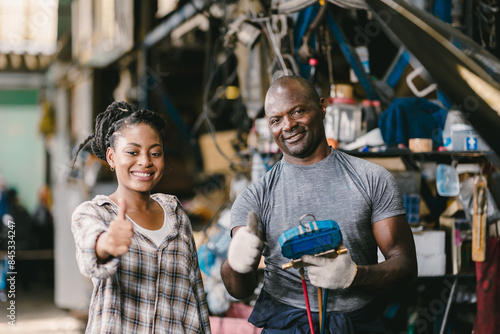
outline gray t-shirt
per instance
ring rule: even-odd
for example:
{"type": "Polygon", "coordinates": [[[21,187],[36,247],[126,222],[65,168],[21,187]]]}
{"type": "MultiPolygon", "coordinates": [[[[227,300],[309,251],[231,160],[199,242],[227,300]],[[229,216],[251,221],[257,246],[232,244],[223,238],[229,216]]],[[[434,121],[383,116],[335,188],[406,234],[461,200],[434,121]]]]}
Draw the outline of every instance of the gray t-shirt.
{"type": "MultiPolygon", "coordinates": [[[[371,224],[390,217],[406,214],[395,178],[384,168],[362,159],[357,158],[333,149],[330,155],[314,165],[295,165],[281,160],[259,180],[255,182],[242,192],[233,204],[231,212],[231,229],[246,224],[248,211],[255,211],[261,219],[259,227],[264,236],[266,243],[263,250],[266,265],[263,288],[274,298],[283,303],[295,307],[305,309],[304,297],[300,277],[297,269],[282,270],[281,265],[290,261],[282,256],[278,238],[285,231],[299,225],[299,218],[305,214],[313,214],[317,221],[330,219],[338,222],[343,238],[343,242],[348,249],[354,262],[359,265],[371,265],[377,263],[377,245],[372,232],[371,224]]],[[[359,288],[349,288],[344,290],[329,290],[328,299],[328,311],[339,311],[346,312],[356,310],[366,305],[376,296],[372,293],[359,288]]],[[[318,311],[318,302],[317,289],[308,281],[309,300],[313,311],[318,311]]],[[[309,216],[304,222],[310,221],[309,216]]]]}

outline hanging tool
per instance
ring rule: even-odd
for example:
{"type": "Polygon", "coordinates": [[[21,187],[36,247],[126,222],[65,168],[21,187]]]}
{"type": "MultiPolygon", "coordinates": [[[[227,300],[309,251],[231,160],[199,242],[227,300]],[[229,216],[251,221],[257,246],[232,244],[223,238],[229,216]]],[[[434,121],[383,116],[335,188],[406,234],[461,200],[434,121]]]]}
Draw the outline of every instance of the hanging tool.
{"type": "Polygon", "coordinates": [[[499,10],[499,8],[496,1],[488,0],[480,0],[476,8],[476,16],[478,19],[479,33],[483,48],[487,46],[491,48],[496,48],[496,16],[499,10]],[[488,43],[485,42],[485,35],[489,35],[488,43]]]}
{"type": "MultiPolygon", "coordinates": [[[[307,63],[309,59],[314,56],[313,52],[311,51],[309,43],[311,36],[318,27],[323,20],[326,14],[328,7],[326,3],[325,5],[320,5],[317,14],[311,23],[307,28],[306,32],[302,35],[302,43],[298,50],[297,49],[297,53],[299,60],[303,63],[307,63]]],[[[312,7],[310,11],[315,11],[312,7]]]]}
{"type": "Polygon", "coordinates": [[[329,78],[330,86],[330,97],[332,98],[336,97],[335,84],[333,74],[333,67],[332,52],[332,48],[330,38],[330,34],[331,34],[330,30],[326,30],[325,33],[325,43],[323,43],[324,47],[324,53],[326,54],[328,69],[329,78]]]}
{"type": "Polygon", "coordinates": [[[472,260],[476,262],[484,262],[486,254],[486,221],[487,199],[487,189],[486,180],[482,173],[476,177],[474,181],[473,204],[473,218],[472,241],[472,260]]]}

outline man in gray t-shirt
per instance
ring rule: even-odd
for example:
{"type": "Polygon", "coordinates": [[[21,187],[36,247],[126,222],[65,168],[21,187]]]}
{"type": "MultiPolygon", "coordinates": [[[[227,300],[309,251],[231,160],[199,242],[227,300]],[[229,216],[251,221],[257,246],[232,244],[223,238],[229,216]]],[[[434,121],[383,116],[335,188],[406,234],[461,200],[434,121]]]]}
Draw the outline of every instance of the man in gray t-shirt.
{"type": "Polygon", "coordinates": [[[271,132],[276,142],[283,152],[283,158],[266,175],[246,189],[234,202],[231,213],[231,228],[233,239],[228,251],[228,260],[224,262],[221,272],[226,288],[235,298],[243,298],[251,294],[256,286],[256,269],[262,253],[266,263],[263,291],[249,320],[256,325],[265,328],[265,334],[285,329],[291,333],[300,331],[300,325],[294,326],[290,321],[302,322],[297,314],[305,314],[305,303],[299,273],[296,269],[283,270],[281,266],[290,260],[282,256],[278,238],[285,231],[300,224],[298,219],[305,214],[312,214],[316,220],[335,220],[339,225],[348,253],[333,259],[319,259],[304,255],[303,260],[307,267],[309,301],[313,312],[318,312],[318,302],[317,287],[329,289],[327,311],[336,314],[341,311],[346,317],[330,321],[337,323],[346,322],[346,326],[330,327],[331,332],[362,332],[365,319],[373,325],[372,319],[362,315],[379,292],[386,291],[396,286],[412,283],[416,277],[416,260],[413,238],[406,219],[401,197],[396,182],[388,171],[377,165],[329,148],[325,137],[323,122],[325,111],[324,101],[307,81],[300,77],[291,76],[278,79],[270,87],[266,97],[265,108],[271,132]],[[259,216],[258,237],[242,226],[247,225],[247,216],[251,210],[259,216]],[[377,245],[386,257],[386,262],[377,265],[377,245]],[[279,317],[286,317],[286,322],[281,321],[279,317]]]}

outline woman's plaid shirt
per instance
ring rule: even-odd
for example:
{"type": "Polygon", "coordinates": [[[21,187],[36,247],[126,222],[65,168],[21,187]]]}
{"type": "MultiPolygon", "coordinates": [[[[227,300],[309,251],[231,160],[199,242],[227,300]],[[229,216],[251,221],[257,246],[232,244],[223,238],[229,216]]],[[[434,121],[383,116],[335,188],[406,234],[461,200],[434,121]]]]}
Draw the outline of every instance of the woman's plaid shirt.
{"type": "Polygon", "coordinates": [[[151,197],[160,204],[174,224],[173,229],[159,248],[147,237],[136,230],[128,252],[118,258],[114,258],[105,263],[99,263],[95,251],[96,241],[99,235],[108,229],[110,221],[116,218],[118,207],[107,196],[99,195],[92,200],[83,203],[77,207],[72,216],[72,230],[76,245],[76,257],[81,273],[93,280],[94,288],[90,305],[89,317],[86,333],[210,333],[209,315],[190,222],[176,197],[163,194],[155,194],[151,197]]]}

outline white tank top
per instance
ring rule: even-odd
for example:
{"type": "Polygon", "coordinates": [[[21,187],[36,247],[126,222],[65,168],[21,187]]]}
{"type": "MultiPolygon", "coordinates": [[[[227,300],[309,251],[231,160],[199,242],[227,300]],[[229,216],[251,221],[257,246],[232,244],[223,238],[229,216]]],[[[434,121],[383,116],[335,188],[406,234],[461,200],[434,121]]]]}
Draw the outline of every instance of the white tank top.
{"type": "Polygon", "coordinates": [[[158,248],[172,229],[170,219],[167,218],[167,214],[163,207],[164,215],[164,219],[162,227],[160,229],[154,230],[147,229],[139,225],[135,222],[127,215],[127,217],[134,223],[134,228],[151,239],[155,243],[158,248]]]}

